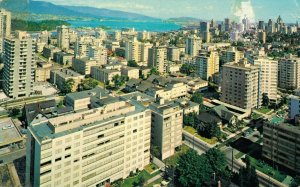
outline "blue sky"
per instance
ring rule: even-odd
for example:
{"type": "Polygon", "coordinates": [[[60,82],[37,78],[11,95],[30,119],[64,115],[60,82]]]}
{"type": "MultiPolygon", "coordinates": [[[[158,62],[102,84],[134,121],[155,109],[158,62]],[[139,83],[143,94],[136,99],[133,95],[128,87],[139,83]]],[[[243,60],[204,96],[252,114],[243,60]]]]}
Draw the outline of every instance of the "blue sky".
{"type": "MultiPolygon", "coordinates": [[[[41,0],[57,4],[70,5],[84,5],[88,6],[133,12],[155,17],[163,18],[180,17],[191,17],[207,19],[215,18],[217,20],[223,20],[224,18],[233,16],[232,7],[238,2],[247,0],[41,0]]],[[[300,19],[300,0],[251,0],[255,15],[256,20],[272,18],[278,17],[279,13],[283,18],[285,22],[295,22],[297,18],[300,19]]]]}

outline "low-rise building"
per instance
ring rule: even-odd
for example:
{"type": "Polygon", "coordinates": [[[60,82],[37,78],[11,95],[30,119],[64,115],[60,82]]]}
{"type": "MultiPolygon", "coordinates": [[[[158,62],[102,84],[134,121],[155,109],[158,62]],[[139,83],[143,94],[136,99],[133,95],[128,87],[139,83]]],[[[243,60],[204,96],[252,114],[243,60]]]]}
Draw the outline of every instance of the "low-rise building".
{"type": "Polygon", "coordinates": [[[139,77],[139,70],[138,68],[130,67],[122,67],[121,70],[121,75],[126,76],[130,79],[135,78],[133,79],[138,79],[139,77]]]}
{"type": "Polygon", "coordinates": [[[57,52],[55,53],[54,54],[54,60],[55,62],[64,66],[71,66],[72,64],[73,59],[74,55],[69,53],[61,52],[57,52]]]}
{"type": "Polygon", "coordinates": [[[103,69],[100,67],[95,66],[91,68],[91,77],[92,77],[97,80],[106,84],[110,84],[114,76],[118,75],[121,76],[121,72],[117,70],[109,69],[103,69]]]}
{"type": "Polygon", "coordinates": [[[58,89],[62,90],[64,86],[64,85],[68,80],[73,79],[74,81],[73,87],[72,88],[72,92],[76,91],[78,87],[78,86],[82,81],[84,79],[84,75],[82,75],[70,69],[60,69],[56,70],[51,70],[50,75],[50,82],[54,85],[56,85],[58,89]]]}
{"type": "Polygon", "coordinates": [[[37,64],[37,68],[35,70],[35,82],[45,82],[50,79],[50,72],[52,68],[52,63],[48,63],[38,62],[37,64]]]}
{"type": "Polygon", "coordinates": [[[43,50],[43,56],[48,59],[54,59],[54,54],[61,51],[60,49],[52,45],[48,45],[44,47],[43,50]]]}
{"type": "Polygon", "coordinates": [[[74,59],[72,66],[75,71],[81,74],[86,75],[90,75],[91,73],[91,68],[94,66],[99,66],[102,64],[93,59],[90,59],[86,57],[84,58],[78,59],[74,59]]]}

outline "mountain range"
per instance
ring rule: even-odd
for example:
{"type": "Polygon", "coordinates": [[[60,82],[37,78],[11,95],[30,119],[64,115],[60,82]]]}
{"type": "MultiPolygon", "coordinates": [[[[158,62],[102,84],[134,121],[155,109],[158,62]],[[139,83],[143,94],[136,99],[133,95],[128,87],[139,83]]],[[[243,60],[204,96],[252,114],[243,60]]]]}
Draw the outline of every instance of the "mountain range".
{"type": "Polygon", "coordinates": [[[8,10],[12,12],[21,13],[43,14],[52,15],[68,16],[85,18],[106,19],[114,19],[137,20],[146,20],[148,21],[153,20],[157,20],[159,19],[139,14],[127,12],[102,8],[98,8],[83,6],[72,6],[56,5],[52,3],[40,1],[22,0],[2,0],[0,3],[0,7],[8,10]]]}

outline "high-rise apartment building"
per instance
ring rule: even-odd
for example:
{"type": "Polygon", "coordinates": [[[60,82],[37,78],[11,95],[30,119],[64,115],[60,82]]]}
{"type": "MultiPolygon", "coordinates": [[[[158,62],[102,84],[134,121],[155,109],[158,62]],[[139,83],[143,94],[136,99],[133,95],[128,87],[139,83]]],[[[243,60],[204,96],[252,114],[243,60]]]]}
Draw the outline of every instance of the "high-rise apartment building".
{"type": "Polygon", "coordinates": [[[155,68],[158,72],[163,74],[164,73],[166,72],[167,64],[167,48],[163,46],[153,46],[153,47],[149,49],[148,63],[148,67],[153,68],[155,68]]]}
{"type": "Polygon", "coordinates": [[[5,10],[6,9],[0,9],[0,53],[4,52],[3,51],[3,45],[4,39],[5,37],[9,37],[9,36],[11,33],[11,14],[10,12],[5,10]]]}
{"type": "Polygon", "coordinates": [[[194,35],[189,37],[186,40],[186,54],[190,55],[192,57],[198,56],[199,52],[201,49],[202,39],[194,35]]]}
{"type": "Polygon", "coordinates": [[[211,80],[215,74],[219,72],[219,56],[218,52],[214,51],[209,52],[200,54],[201,55],[196,58],[196,64],[197,70],[196,70],[198,74],[202,79],[207,80],[211,80]]]}
{"type": "Polygon", "coordinates": [[[222,90],[221,101],[241,108],[246,109],[250,109],[260,107],[261,103],[262,95],[259,89],[260,85],[259,78],[260,66],[248,64],[246,59],[242,59],[239,63],[228,63],[223,65],[222,78],[222,90]]]}
{"type": "Polygon", "coordinates": [[[119,179],[123,179],[129,176],[131,172],[135,173],[138,170],[142,170],[150,161],[151,114],[150,110],[145,108],[144,106],[132,101],[125,101],[109,96],[103,91],[98,92],[89,91],[68,95],[68,103],[80,103],[85,102],[87,107],[90,106],[92,109],[81,110],[70,114],[45,120],[38,120],[28,127],[28,137],[27,141],[28,145],[26,160],[26,186],[39,186],[43,187],[48,186],[78,186],[82,187],[93,186],[103,186],[119,179]]]}
{"type": "Polygon", "coordinates": [[[57,39],[58,47],[62,49],[63,50],[67,50],[69,49],[70,41],[70,37],[69,35],[70,31],[69,27],[68,27],[64,25],[57,27],[57,39]]]}
{"type": "Polygon", "coordinates": [[[261,30],[261,31],[258,32],[258,39],[260,43],[265,44],[266,42],[266,32],[261,30]]]}
{"type": "Polygon", "coordinates": [[[34,58],[35,52],[35,47],[33,39],[25,32],[18,31],[15,36],[6,37],[4,41],[4,52],[3,59],[4,63],[3,76],[4,81],[3,84],[3,88],[4,92],[8,97],[13,98],[28,97],[31,95],[33,86],[34,78],[35,56],[34,58]]]}
{"type": "Polygon", "coordinates": [[[167,50],[167,57],[168,61],[176,62],[180,61],[180,49],[177,47],[171,46],[173,47],[168,47],[167,50]]]}
{"type": "Polygon", "coordinates": [[[153,104],[148,107],[152,110],[151,137],[152,137],[151,144],[158,147],[160,151],[160,155],[161,159],[165,159],[171,156],[175,153],[175,148],[180,146],[182,143],[182,135],[183,115],[183,111],[178,103],[172,102],[167,102],[161,101],[163,102],[153,104]]]}
{"type": "Polygon", "coordinates": [[[139,62],[141,58],[141,44],[135,37],[134,39],[126,42],[125,45],[125,56],[126,60],[131,61],[139,62]]]}
{"type": "Polygon", "coordinates": [[[277,90],[278,70],[278,61],[274,60],[264,57],[258,57],[258,58],[254,60],[254,65],[256,65],[260,67],[260,77],[259,82],[260,80],[260,85],[259,89],[261,94],[267,94],[267,95],[270,100],[271,101],[276,102],[277,100],[277,90]]]}
{"type": "Polygon", "coordinates": [[[278,77],[278,87],[282,88],[283,89],[291,89],[291,90],[295,89],[300,88],[300,58],[298,58],[294,56],[289,55],[284,58],[280,59],[278,65],[279,74],[278,77]]]}
{"type": "Polygon", "coordinates": [[[238,63],[243,57],[244,59],[244,53],[240,51],[238,51],[235,47],[231,47],[231,48],[227,50],[224,52],[225,54],[223,57],[223,59],[225,63],[229,62],[233,62],[238,63]]]}

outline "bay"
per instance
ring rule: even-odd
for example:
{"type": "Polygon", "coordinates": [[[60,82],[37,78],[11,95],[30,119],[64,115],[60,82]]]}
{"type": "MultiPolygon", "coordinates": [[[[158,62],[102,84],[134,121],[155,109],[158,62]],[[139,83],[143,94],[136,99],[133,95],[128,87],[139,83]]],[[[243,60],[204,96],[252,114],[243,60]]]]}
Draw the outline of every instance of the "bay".
{"type": "Polygon", "coordinates": [[[101,26],[110,28],[112,30],[120,30],[124,28],[135,28],[135,30],[140,31],[160,32],[164,32],[177,30],[181,28],[181,26],[177,24],[171,22],[167,22],[162,20],[152,21],[141,21],[121,20],[87,20],[69,20],[68,22],[72,25],[70,26],[74,28],[85,27],[89,27],[93,28],[97,27],[101,27],[101,26]]]}

